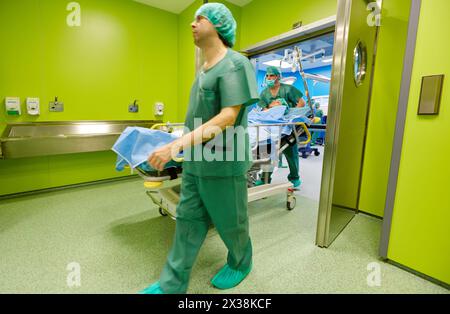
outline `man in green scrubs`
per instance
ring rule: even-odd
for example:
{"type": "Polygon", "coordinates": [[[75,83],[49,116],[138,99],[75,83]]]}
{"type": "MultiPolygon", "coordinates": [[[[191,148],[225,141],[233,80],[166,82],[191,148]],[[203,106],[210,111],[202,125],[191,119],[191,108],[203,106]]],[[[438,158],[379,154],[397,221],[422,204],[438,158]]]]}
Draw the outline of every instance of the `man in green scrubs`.
{"type": "Polygon", "coordinates": [[[321,119],[323,116],[323,111],[324,110],[320,109],[320,103],[312,101],[314,102],[312,102],[314,106],[315,111],[314,109],[314,117],[317,117],[321,119]]]}
{"type": "MultiPolygon", "coordinates": [[[[291,85],[281,83],[280,80],[281,75],[278,69],[273,66],[269,66],[266,71],[266,83],[268,87],[262,91],[258,105],[265,110],[278,106],[287,104],[290,108],[295,107],[304,107],[306,103],[300,90],[291,85]]],[[[299,187],[301,183],[299,175],[299,160],[298,147],[296,144],[285,149],[283,153],[288,163],[290,171],[288,179],[295,187],[299,187]]],[[[257,181],[255,185],[261,185],[266,183],[270,183],[272,174],[271,168],[263,170],[262,179],[257,181]]]]}
{"type": "MultiPolygon", "coordinates": [[[[314,106],[314,118],[313,123],[316,124],[320,124],[323,116],[323,111],[324,110],[320,109],[320,103],[312,101],[312,105],[314,106]]],[[[319,136],[323,136],[323,131],[315,131],[317,132],[312,132],[311,136],[312,136],[311,142],[311,146],[314,146],[316,143],[319,136]]]]}
{"type": "Polygon", "coordinates": [[[183,293],[187,291],[191,270],[211,223],[215,226],[218,233],[228,249],[227,262],[211,280],[212,285],[220,289],[227,289],[236,286],[248,275],[252,267],[252,247],[249,235],[249,225],[247,211],[247,179],[246,174],[251,165],[251,157],[247,132],[242,136],[234,132],[234,127],[247,128],[247,107],[258,101],[256,77],[253,67],[247,58],[232,50],[235,41],[236,23],[231,13],[223,4],[210,3],[202,5],[195,15],[195,21],[191,24],[195,43],[202,51],[205,61],[192,87],[185,125],[190,130],[179,139],[157,150],[150,156],[148,161],[153,168],[161,170],[170,159],[183,150],[184,154],[183,172],[180,201],[177,210],[176,230],[173,243],[166,263],[158,281],[140,292],[149,294],[168,293],[183,293]],[[215,155],[215,160],[208,159],[204,153],[207,149],[215,155]]]}

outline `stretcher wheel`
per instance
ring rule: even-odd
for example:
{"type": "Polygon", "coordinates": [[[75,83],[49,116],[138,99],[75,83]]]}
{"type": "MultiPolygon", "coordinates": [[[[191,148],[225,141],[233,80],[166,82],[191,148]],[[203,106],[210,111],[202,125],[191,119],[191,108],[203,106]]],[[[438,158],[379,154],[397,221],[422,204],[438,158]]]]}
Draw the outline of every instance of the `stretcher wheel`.
{"type": "Polygon", "coordinates": [[[297,198],[293,197],[289,199],[286,204],[287,206],[287,210],[291,211],[292,210],[295,208],[296,204],[296,199],[297,198]]]}
{"type": "Polygon", "coordinates": [[[163,216],[168,216],[168,214],[164,212],[164,211],[160,206],[159,208],[159,213],[163,216]]]}

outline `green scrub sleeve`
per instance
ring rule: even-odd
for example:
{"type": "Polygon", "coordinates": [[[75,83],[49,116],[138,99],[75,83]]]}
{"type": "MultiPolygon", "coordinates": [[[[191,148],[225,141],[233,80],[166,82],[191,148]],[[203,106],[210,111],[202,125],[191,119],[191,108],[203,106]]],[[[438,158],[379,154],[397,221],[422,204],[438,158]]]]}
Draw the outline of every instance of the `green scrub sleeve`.
{"type": "Polygon", "coordinates": [[[221,108],[240,105],[248,106],[253,104],[259,100],[257,89],[255,73],[250,63],[247,65],[243,65],[224,75],[219,78],[220,102],[221,108]]]}
{"type": "Polygon", "coordinates": [[[264,100],[260,99],[258,102],[258,106],[264,109],[268,107],[268,105],[264,100]]]}
{"type": "Polygon", "coordinates": [[[300,98],[302,98],[304,96],[302,92],[293,86],[291,86],[291,88],[289,92],[289,97],[292,103],[297,104],[300,98]]]}
{"type": "Polygon", "coordinates": [[[264,89],[260,95],[260,98],[257,104],[260,107],[264,109],[268,107],[269,104],[266,99],[268,98],[265,95],[267,92],[266,88],[265,91],[264,89]]]}

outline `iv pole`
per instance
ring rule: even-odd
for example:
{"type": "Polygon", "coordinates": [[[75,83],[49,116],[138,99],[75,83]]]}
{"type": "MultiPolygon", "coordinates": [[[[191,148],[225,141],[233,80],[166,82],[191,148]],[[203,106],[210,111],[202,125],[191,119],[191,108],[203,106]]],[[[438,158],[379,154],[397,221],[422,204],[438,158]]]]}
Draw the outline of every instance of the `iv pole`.
{"type": "Polygon", "coordinates": [[[314,111],[312,105],[311,99],[308,86],[307,83],[305,74],[301,61],[301,57],[302,53],[297,46],[294,48],[296,53],[294,55],[294,66],[298,64],[299,70],[299,71],[301,75],[307,98],[307,102],[311,110],[311,116],[314,116],[314,111]]]}

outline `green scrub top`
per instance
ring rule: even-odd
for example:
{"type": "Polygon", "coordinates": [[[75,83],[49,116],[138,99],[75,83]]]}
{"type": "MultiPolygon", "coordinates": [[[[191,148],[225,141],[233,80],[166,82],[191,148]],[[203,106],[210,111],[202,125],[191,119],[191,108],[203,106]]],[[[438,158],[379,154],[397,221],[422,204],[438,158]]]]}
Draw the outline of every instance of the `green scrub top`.
{"type": "Polygon", "coordinates": [[[317,109],[314,111],[315,115],[314,113],[315,117],[317,117],[322,118],[323,116],[323,110],[319,109],[317,109]]]}
{"type": "Polygon", "coordinates": [[[219,136],[205,143],[194,146],[184,152],[185,160],[183,164],[183,171],[188,174],[203,177],[221,177],[245,175],[251,165],[252,161],[247,130],[247,121],[248,107],[259,100],[257,91],[256,74],[249,60],[238,52],[228,49],[225,57],[209,70],[201,70],[192,87],[190,95],[190,100],[185,121],[185,126],[189,132],[194,130],[220,113],[221,109],[227,107],[242,105],[234,126],[241,126],[237,132],[226,130],[219,136]],[[209,152],[208,156],[202,153],[205,149],[209,152]]]}
{"type": "Polygon", "coordinates": [[[260,100],[257,104],[264,109],[265,108],[274,101],[279,98],[284,98],[287,103],[288,103],[289,107],[296,107],[299,99],[303,97],[302,92],[295,87],[291,85],[280,83],[280,88],[277,95],[273,96],[269,87],[263,90],[260,96],[260,100]]]}

